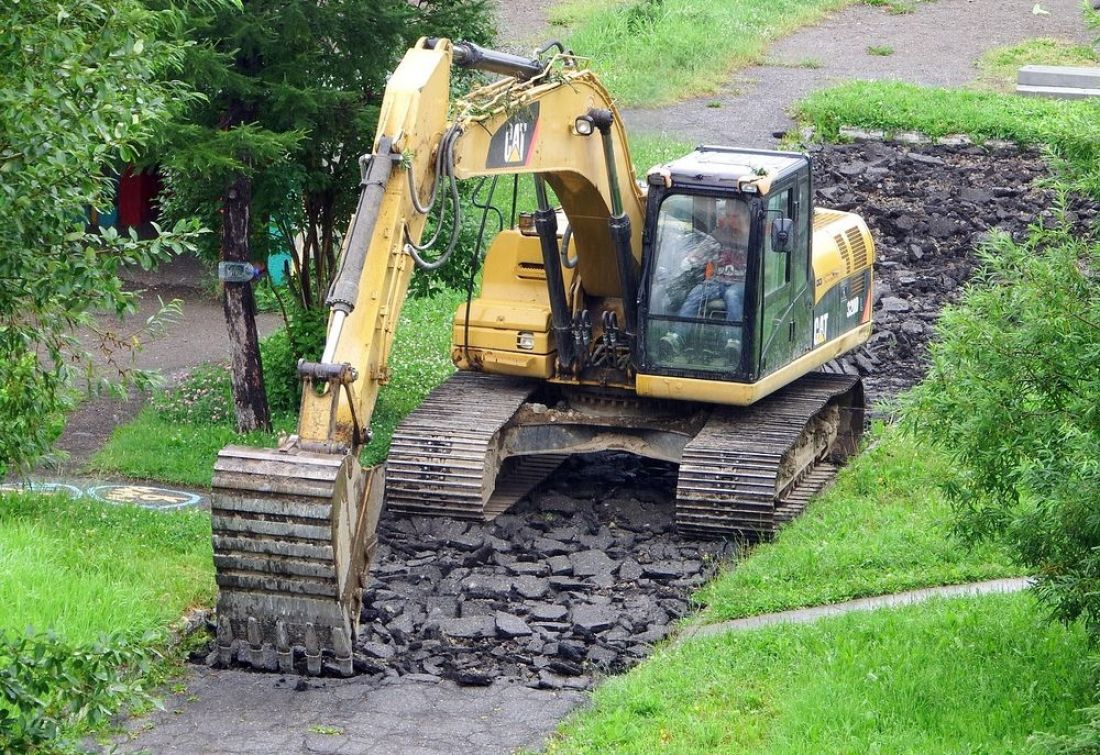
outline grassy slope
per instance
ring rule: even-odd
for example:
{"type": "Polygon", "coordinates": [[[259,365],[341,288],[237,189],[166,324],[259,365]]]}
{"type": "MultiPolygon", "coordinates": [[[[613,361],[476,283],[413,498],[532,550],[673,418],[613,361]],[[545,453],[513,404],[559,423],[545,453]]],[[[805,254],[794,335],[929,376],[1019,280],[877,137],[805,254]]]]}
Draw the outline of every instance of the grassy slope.
{"type": "Polygon", "coordinates": [[[662,650],[629,675],[609,680],[595,692],[593,706],[572,717],[549,752],[725,752],[784,753],[829,752],[1019,752],[1033,730],[1066,731],[1076,720],[1076,710],[1091,701],[1091,677],[1080,661],[1087,651],[1083,632],[1048,623],[1029,595],[934,601],[923,605],[826,620],[812,625],[784,626],[693,641],[662,650]]]}
{"type": "Polygon", "coordinates": [[[1074,189],[1100,196],[1100,103],[1029,98],[993,92],[929,88],[895,82],[850,82],[835,88],[816,92],[796,106],[796,118],[815,127],[818,138],[829,140],[837,138],[840,127],[847,125],[893,132],[916,130],[935,137],[962,133],[977,139],[1005,139],[1019,144],[1045,146],[1056,156],[1065,160],[1066,178],[1074,189]]]}
{"type": "Polygon", "coordinates": [[[50,629],[72,642],[91,642],[107,631],[140,632],[173,623],[190,605],[210,604],[214,594],[209,516],[202,512],[159,512],[92,501],[28,494],[0,494],[0,604],[0,629],[22,632],[29,626],[41,631],[50,629]]]}
{"type": "Polygon", "coordinates": [[[704,587],[696,597],[708,606],[702,619],[713,621],[931,586],[1018,574],[1004,550],[987,544],[970,549],[950,535],[950,509],[938,487],[946,461],[935,448],[920,447],[894,429],[880,430],[881,441],[843,470],[835,487],[813,502],[805,514],[783,529],[775,541],[752,549],[749,556],[704,587]]]}

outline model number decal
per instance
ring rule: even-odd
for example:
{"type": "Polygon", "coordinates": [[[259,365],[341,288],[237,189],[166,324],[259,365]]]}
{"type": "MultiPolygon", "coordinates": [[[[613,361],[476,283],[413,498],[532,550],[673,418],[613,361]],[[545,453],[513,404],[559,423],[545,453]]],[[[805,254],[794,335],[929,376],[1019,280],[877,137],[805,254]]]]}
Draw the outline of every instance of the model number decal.
{"type": "Polygon", "coordinates": [[[826,339],[827,335],[828,312],[819,316],[814,319],[814,329],[813,342],[814,346],[821,345],[826,339]]]}

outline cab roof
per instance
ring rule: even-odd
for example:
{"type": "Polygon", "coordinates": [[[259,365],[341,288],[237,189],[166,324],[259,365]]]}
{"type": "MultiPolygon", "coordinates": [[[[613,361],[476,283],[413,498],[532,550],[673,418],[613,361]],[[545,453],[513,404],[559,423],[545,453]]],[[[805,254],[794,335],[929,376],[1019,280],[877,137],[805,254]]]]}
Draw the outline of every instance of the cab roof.
{"type": "Polygon", "coordinates": [[[798,171],[809,167],[809,157],[800,153],[741,149],[713,146],[699,146],[689,154],[651,169],[647,175],[648,183],[655,185],[665,185],[668,189],[676,186],[696,188],[730,189],[752,193],[767,194],[771,185],[798,171]]]}

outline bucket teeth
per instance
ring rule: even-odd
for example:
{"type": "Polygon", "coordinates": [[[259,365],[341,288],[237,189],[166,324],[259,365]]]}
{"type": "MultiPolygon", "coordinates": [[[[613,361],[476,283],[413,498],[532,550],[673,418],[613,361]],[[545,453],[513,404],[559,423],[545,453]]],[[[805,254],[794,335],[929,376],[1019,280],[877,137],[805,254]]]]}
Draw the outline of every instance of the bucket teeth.
{"type": "Polygon", "coordinates": [[[321,652],[319,642],[315,628],[312,623],[307,623],[305,635],[305,653],[308,675],[320,675],[322,668],[321,652]]]}
{"type": "Polygon", "coordinates": [[[264,668],[264,655],[263,644],[259,624],[254,617],[249,617],[247,627],[248,647],[249,662],[253,668],[258,669],[264,668]]]}
{"type": "Polygon", "coordinates": [[[231,623],[227,617],[219,616],[217,622],[216,638],[217,646],[217,659],[220,665],[227,667],[231,665],[233,660],[233,635],[231,623]]]}
{"type": "Polygon", "coordinates": [[[276,640],[275,644],[278,670],[283,673],[288,673],[293,671],[293,653],[289,642],[285,624],[281,619],[276,622],[276,630],[275,632],[276,640]]]}
{"type": "Polygon", "coordinates": [[[292,672],[296,647],[306,650],[306,673],[317,675],[331,658],[340,673],[351,674],[351,651],[360,612],[362,581],[369,564],[384,484],[379,468],[361,468],[354,457],[230,447],[223,449],[216,462],[212,506],[214,558],[219,589],[216,663],[229,666],[238,659],[257,670],[292,672]]]}

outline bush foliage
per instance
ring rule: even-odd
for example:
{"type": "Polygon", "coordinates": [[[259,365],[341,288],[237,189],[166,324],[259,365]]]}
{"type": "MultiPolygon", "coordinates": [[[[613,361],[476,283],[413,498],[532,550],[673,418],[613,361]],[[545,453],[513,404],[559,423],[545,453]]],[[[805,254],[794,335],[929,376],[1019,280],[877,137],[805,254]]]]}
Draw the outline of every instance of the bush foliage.
{"type": "Polygon", "coordinates": [[[322,355],[324,347],[328,312],[322,309],[305,309],[290,299],[290,304],[285,311],[285,327],[264,339],[260,348],[264,371],[264,380],[270,408],[273,413],[296,413],[300,404],[302,387],[296,370],[299,358],[317,362],[322,355]]]}
{"type": "Polygon", "coordinates": [[[144,690],[142,680],[159,654],[152,650],[155,638],[149,637],[136,641],[117,635],[105,637],[90,645],[69,643],[51,634],[27,634],[20,637],[0,631],[0,753],[63,753],[80,751],[75,740],[81,734],[108,721],[120,707],[146,705],[155,701],[144,690]]]}
{"type": "Polygon", "coordinates": [[[123,314],[134,310],[136,295],[123,290],[117,272],[124,264],[147,267],[193,240],[194,223],[187,223],[149,243],[113,231],[86,227],[86,210],[109,207],[113,190],[110,174],[122,164],[140,159],[143,151],[180,103],[189,101],[189,91],[170,80],[183,55],[183,45],[170,41],[183,18],[176,10],[151,10],[136,0],[109,3],[25,1],[5,4],[0,35],[0,228],[0,401],[4,430],[0,435],[0,478],[11,469],[26,469],[46,452],[59,431],[72,386],[79,382],[102,389],[85,345],[72,336],[76,327],[88,328],[94,348],[105,352],[117,378],[143,380],[129,358],[141,339],[118,336],[92,316],[97,312],[123,314]]]}
{"type": "Polygon", "coordinates": [[[958,305],[944,311],[938,327],[939,341],[932,346],[929,378],[911,395],[908,425],[921,437],[944,444],[956,463],[948,491],[958,511],[961,530],[973,537],[1002,536],[1012,544],[1020,561],[1038,576],[1037,592],[1063,621],[1082,618],[1093,639],[1100,638],[1100,420],[1100,246],[1075,234],[1063,218],[1054,230],[1034,229],[1025,243],[1017,244],[1003,236],[994,238],[980,251],[983,266],[958,305]]]}

